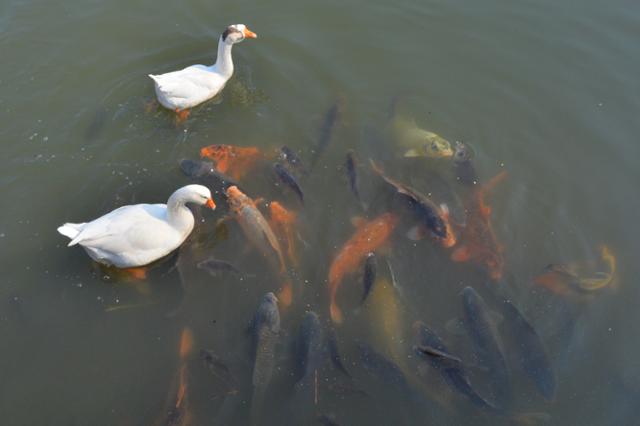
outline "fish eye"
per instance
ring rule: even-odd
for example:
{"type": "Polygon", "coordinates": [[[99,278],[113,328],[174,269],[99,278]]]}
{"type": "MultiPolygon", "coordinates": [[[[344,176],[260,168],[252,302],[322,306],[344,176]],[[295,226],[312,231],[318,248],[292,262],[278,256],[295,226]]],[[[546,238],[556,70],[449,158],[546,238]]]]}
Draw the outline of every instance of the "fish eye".
{"type": "Polygon", "coordinates": [[[439,149],[439,148],[435,142],[432,142],[431,144],[431,148],[436,151],[440,150],[439,149]]]}

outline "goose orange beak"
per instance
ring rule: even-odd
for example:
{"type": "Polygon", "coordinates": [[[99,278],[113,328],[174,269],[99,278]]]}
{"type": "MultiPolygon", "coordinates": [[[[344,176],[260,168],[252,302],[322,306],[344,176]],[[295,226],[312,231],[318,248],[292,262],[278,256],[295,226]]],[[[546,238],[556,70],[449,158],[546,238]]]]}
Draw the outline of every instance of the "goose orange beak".
{"type": "Polygon", "coordinates": [[[247,28],[245,27],[244,31],[243,31],[245,38],[257,38],[257,34],[253,32],[247,28]]]}
{"type": "Polygon", "coordinates": [[[216,205],[212,198],[210,198],[206,201],[205,205],[209,208],[215,211],[216,205]]]}

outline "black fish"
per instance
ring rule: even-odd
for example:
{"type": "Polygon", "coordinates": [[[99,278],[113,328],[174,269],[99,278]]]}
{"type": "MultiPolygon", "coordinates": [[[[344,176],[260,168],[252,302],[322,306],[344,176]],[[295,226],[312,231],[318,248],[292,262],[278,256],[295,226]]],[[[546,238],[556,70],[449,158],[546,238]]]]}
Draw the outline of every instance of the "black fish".
{"type": "Polygon", "coordinates": [[[197,268],[201,269],[206,271],[213,276],[217,276],[220,272],[224,273],[227,272],[232,273],[238,275],[245,275],[239,269],[232,264],[228,262],[211,257],[205,260],[201,261],[197,264],[197,268]]]}
{"type": "Polygon", "coordinates": [[[334,365],[334,367],[340,371],[348,377],[352,377],[348,371],[344,366],[339,350],[335,330],[332,326],[329,326],[327,330],[327,343],[332,364],[334,365]]]}
{"type": "Polygon", "coordinates": [[[211,350],[202,349],[200,352],[200,357],[206,367],[214,376],[217,380],[221,381],[229,394],[238,392],[238,384],[237,380],[227,365],[211,350]]]}
{"type": "Polygon", "coordinates": [[[454,390],[465,396],[474,404],[478,407],[494,411],[496,408],[485,400],[475,391],[471,385],[463,364],[461,360],[450,352],[438,335],[432,331],[423,322],[415,322],[414,329],[416,333],[416,344],[415,351],[421,358],[425,360],[435,369],[439,371],[446,384],[454,390]]]}
{"type": "Polygon", "coordinates": [[[297,195],[300,200],[303,205],[304,203],[304,195],[296,179],[291,175],[287,169],[277,162],[274,166],[274,170],[278,178],[293,191],[297,195]]]}
{"type": "Polygon", "coordinates": [[[449,233],[442,209],[424,195],[412,188],[392,179],[385,175],[381,167],[376,164],[373,160],[370,160],[372,170],[377,174],[399,194],[407,201],[412,211],[418,220],[436,237],[442,240],[446,240],[451,237],[449,233]]]}
{"type": "Polygon", "coordinates": [[[340,97],[336,101],[325,114],[320,130],[319,140],[316,148],[313,152],[311,163],[311,168],[312,170],[330,142],[334,130],[342,112],[344,100],[340,97]]]}
{"type": "Polygon", "coordinates": [[[362,204],[358,186],[357,165],[354,152],[353,151],[349,151],[346,156],[345,169],[346,169],[347,177],[349,182],[350,188],[356,199],[362,204]]]}
{"type": "Polygon", "coordinates": [[[502,307],[505,315],[505,326],[511,331],[512,337],[517,344],[511,349],[516,355],[524,371],[527,375],[535,384],[538,390],[544,398],[550,401],[554,399],[556,386],[556,379],[549,359],[541,339],[535,330],[527,321],[518,309],[509,300],[504,300],[502,307]]]}
{"type": "Polygon", "coordinates": [[[323,337],[322,328],[318,316],[315,312],[310,311],[305,314],[298,335],[296,347],[296,361],[298,373],[296,384],[297,391],[306,391],[316,389],[317,381],[317,373],[320,368],[324,358],[323,337]]]}
{"type": "Polygon", "coordinates": [[[394,363],[376,351],[368,345],[363,343],[358,343],[358,348],[362,365],[369,374],[373,376],[384,385],[393,389],[398,392],[404,397],[414,398],[416,394],[414,389],[410,385],[401,369],[394,363]]]}
{"type": "Polygon", "coordinates": [[[280,150],[280,158],[287,162],[293,169],[299,172],[304,175],[307,173],[304,167],[300,158],[293,150],[286,146],[282,146],[280,150]]]}
{"type": "Polygon", "coordinates": [[[361,303],[365,303],[364,302],[368,296],[375,281],[377,273],[377,266],[375,254],[371,252],[367,256],[364,267],[363,282],[363,294],[362,298],[361,303]]]}
{"type": "Polygon", "coordinates": [[[473,185],[478,183],[478,177],[472,161],[473,154],[470,148],[465,144],[460,142],[456,142],[453,158],[453,162],[456,179],[466,185],[473,185]]]}
{"type": "Polygon", "coordinates": [[[202,161],[196,160],[184,159],[180,161],[180,167],[183,173],[195,181],[208,187],[215,192],[224,194],[224,190],[233,185],[241,187],[235,180],[217,171],[214,167],[212,162],[202,161]]]}
{"type": "Polygon", "coordinates": [[[499,337],[490,317],[488,309],[484,301],[478,293],[472,287],[465,287],[462,292],[464,320],[464,325],[473,344],[477,359],[480,364],[488,369],[488,375],[495,400],[493,404],[505,409],[511,402],[511,385],[505,359],[499,344],[499,337]]]}
{"type": "Polygon", "coordinates": [[[253,392],[251,410],[251,424],[257,424],[258,417],[261,415],[266,391],[271,381],[275,365],[275,352],[280,330],[280,317],[277,304],[278,300],[276,296],[270,291],[263,298],[253,319],[251,328],[253,336],[254,360],[254,365],[252,377],[253,392]]]}

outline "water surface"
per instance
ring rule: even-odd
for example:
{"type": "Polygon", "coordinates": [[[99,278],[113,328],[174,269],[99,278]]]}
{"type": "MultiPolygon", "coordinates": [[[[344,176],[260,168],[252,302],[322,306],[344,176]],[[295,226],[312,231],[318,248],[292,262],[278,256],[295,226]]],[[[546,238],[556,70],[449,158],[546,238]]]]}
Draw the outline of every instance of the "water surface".
{"type": "MultiPolygon", "coordinates": [[[[546,342],[558,378],[556,401],[545,404],[526,382],[513,386],[518,412],[545,412],[553,424],[630,424],[640,389],[640,365],[637,338],[638,215],[640,71],[640,7],[636,1],[414,1],[290,2],[149,1],[129,2],[6,0],[0,8],[0,142],[0,188],[3,201],[0,217],[0,335],[3,345],[0,367],[0,411],[6,425],[150,425],[161,412],[177,362],[178,333],[185,325],[194,329],[197,347],[212,348],[247,374],[250,368],[245,327],[263,294],[279,286],[258,254],[249,249],[239,227],[230,222],[227,238],[214,237],[213,224],[225,211],[203,212],[190,244],[180,254],[177,269],[158,267],[145,284],[131,284],[97,270],[80,248],[66,248],[67,241],[54,230],[62,223],[88,220],[129,202],[164,202],[174,189],[189,182],[178,169],[179,158],[196,158],[202,146],[217,143],[255,145],[268,150],[287,143],[307,160],[317,141],[323,114],[339,96],[345,101],[344,116],[317,168],[303,184],[308,202],[301,211],[301,233],[310,246],[301,251],[300,278],[306,292],[283,317],[284,337],[272,396],[273,418],[265,417],[265,424],[281,424],[290,404],[289,345],[306,308],[327,317],[326,276],[330,261],[352,232],[351,216],[363,213],[349,192],[341,167],[348,149],[354,149],[363,163],[370,156],[382,159],[388,172],[428,193],[435,185],[433,163],[402,161],[374,136],[382,130],[392,97],[402,95],[421,126],[474,147],[479,175],[485,180],[506,168],[510,176],[491,199],[495,230],[505,247],[507,272],[500,288],[518,303],[546,342]],[[147,74],[165,72],[194,63],[213,64],[218,35],[228,23],[246,23],[260,38],[234,46],[235,75],[221,98],[196,108],[184,126],[175,126],[171,113],[144,107],[154,96],[147,74]],[[530,281],[548,263],[595,258],[602,243],[608,244],[619,258],[618,292],[603,291],[578,307],[540,292],[530,281]],[[250,276],[212,278],[194,267],[198,259],[211,255],[233,262],[250,276]],[[143,307],[105,312],[109,306],[137,303],[143,307]]],[[[447,253],[427,241],[414,245],[398,234],[388,252],[404,292],[401,320],[405,331],[419,318],[445,334],[444,323],[460,314],[459,292],[466,284],[489,296],[492,285],[481,269],[449,262],[447,253]]],[[[388,424],[396,418],[408,424],[425,424],[419,414],[400,417],[401,403],[390,389],[365,397],[322,392],[316,411],[334,414],[340,424],[388,424]]],[[[337,334],[355,377],[365,377],[352,345],[355,338],[373,341],[377,332],[357,313],[357,276],[344,282],[341,303],[349,317],[337,334]]],[[[195,424],[211,424],[222,402],[205,370],[193,362],[195,424]]],[[[256,173],[247,184],[253,197],[281,198],[294,207],[294,201],[274,187],[268,174],[256,173]]],[[[497,423],[458,399],[455,415],[438,418],[443,423],[497,423]]],[[[363,197],[372,203],[383,188],[362,167],[363,197]]],[[[327,380],[340,375],[327,367],[327,380]]]]}

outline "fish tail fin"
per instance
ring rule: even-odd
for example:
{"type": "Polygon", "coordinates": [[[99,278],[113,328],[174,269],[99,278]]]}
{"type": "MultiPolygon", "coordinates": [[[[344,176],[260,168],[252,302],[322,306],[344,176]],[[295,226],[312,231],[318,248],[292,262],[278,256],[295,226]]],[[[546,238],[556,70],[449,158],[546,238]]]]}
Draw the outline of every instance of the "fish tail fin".
{"type": "Polygon", "coordinates": [[[85,224],[85,223],[76,224],[72,223],[66,223],[56,229],[61,234],[71,239],[67,246],[73,246],[79,242],[78,236],[79,236],[85,224]]]}
{"type": "Polygon", "coordinates": [[[335,302],[332,302],[330,306],[330,315],[333,322],[337,324],[341,324],[343,321],[343,317],[342,313],[340,309],[335,302]]]}
{"type": "Polygon", "coordinates": [[[291,280],[287,280],[282,286],[278,292],[277,297],[283,307],[288,307],[292,304],[293,298],[293,291],[292,284],[291,280]]]}
{"type": "Polygon", "coordinates": [[[485,183],[482,189],[483,193],[486,193],[492,191],[495,186],[500,183],[507,177],[508,173],[505,169],[485,183]]]}
{"type": "Polygon", "coordinates": [[[182,331],[180,342],[179,355],[181,360],[186,359],[191,353],[193,349],[194,340],[192,330],[186,326],[182,331]]]}

